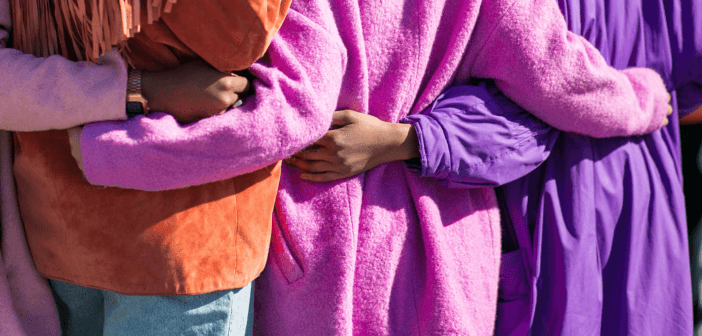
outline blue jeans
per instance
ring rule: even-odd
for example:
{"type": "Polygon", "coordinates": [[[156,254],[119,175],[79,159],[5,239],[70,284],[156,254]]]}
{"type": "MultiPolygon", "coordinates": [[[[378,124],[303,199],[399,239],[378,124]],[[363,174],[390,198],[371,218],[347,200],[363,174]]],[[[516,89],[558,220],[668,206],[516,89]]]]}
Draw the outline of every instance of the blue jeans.
{"type": "Polygon", "coordinates": [[[252,335],[253,309],[253,283],[239,289],[227,290],[198,295],[184,296],[141,296],[125,295],[105,290],[100,290],[74,285],[59,281],[50,280],[52,291],[56,300],[64,336],[131,335],[167,336],[186,335],[229,336],[252,335]]]}

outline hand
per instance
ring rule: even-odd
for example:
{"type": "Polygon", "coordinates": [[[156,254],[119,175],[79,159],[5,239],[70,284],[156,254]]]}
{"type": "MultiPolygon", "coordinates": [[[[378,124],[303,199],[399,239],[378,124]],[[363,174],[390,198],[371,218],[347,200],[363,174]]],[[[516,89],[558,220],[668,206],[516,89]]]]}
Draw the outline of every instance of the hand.
{"type": "Polygon", "coordinates": [[[668,92],[668,98],[667,113],[662,125],[662,127],[667,126],[669,122],[668,117],[669,116],[672,114],[673,110],[671,103],[672,96],[668,92]]]}
{"type": "Polygon", "coordinates": [[[335,112],[331,124],[337,128],[330,130],[321,139],[284,161],[287,165],[302,171],[300,178],[315,182],[325,182],[348,177],[367,171],[382,163],[400,160],[404,160],[419,156],[418,143],[416,133],[412,125],[384,122],[372,116],[349,110],[335,112]]]}
{"type": "Polygon", "coordinates": [[[71,153],[81,171],[84,172],[82,161],[82,152],[80,144],[81,133],[84,126],[77,126],[67,130],[69,137],[69,142],[71,150],[71,153]]]}
{"type": "Polygon", "coordinates": [[[222,113],[233,106],[250,87],[248,78],[233,74],[223,74],[201,61],[194,61],[171,70],[160,72],[150,72],[144,71],[142,75],[142,91],[151,110],[164,112],[173,115],[180,123],[188,123],[217,114],[222,113]]]}

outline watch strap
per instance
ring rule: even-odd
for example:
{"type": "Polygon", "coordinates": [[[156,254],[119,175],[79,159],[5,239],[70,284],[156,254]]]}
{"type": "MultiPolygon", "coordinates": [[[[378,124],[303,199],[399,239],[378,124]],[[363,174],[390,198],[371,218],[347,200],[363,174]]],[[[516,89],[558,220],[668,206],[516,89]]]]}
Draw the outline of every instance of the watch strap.
{"type": "Polygon", "coordinates": [[[130,69],[129,71],[127,85],[127,114],[130,116],[148,114],[147,100],[143,97],[141,88],[142,70],[136,69],[130,69]]]}

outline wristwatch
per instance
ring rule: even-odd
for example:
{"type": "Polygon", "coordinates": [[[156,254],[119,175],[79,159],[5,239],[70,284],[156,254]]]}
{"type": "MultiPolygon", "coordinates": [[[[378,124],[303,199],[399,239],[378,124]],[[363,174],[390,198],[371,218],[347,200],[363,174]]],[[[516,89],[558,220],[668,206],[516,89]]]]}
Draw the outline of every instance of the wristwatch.
{"type": "Polygon", "coordinates": [[[137,69],[129,69],[126,102],[126,111],[128,116],[144,115],[148,114],[148,101],[143,96],[141,90],[141,83],[142,71],[137,69]]]}

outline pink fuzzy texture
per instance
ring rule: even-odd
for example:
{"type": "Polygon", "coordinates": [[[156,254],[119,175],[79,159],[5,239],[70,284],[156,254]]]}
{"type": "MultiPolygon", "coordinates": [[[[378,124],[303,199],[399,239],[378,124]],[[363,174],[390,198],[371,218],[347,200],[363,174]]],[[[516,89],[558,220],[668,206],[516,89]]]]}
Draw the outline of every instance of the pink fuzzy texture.
{"type": "MultiPolygon", "coordinates": [[[[477,77],[495,79],[498,86],[516,102],[558,128],[596,136],[640,134],[656,129],[663,123],[666,95],[661,79],[650,70],[613,71],[589,44],[569,33],[554,0],[502,0],[330,1],[312,0],[294,2],[285,22],[264,59],[253,66],[256,94],[239,109],[189,125],[179,125],[172,117],[159,113],[122,122],[105,122],[86,125],[81,140],[86,176],[92,183],[150,190],[174,188],[216,180],[248,172],[293,154],[326,132],[334,109],[350,108],[396,123],[404,115],[421,112],[437,95],[453,83],[477,77]]],[[[256,283],[256,333],[267,335],[386,335],[491,335],[493,327],[500,254],[499,218],[492,189],[451,190],[408,171],[401,161],[382,165],[356,177],[325,184],[313,184],[300,180],[297,173],[284,166],[276,208],[269,266],[256,283]]],[[[11,53],[0,54],[0,68],[34,61],[11,53]]],[[[101,93],[106,106],[123,104],[123,88],[101,93]]],[[[24,68],[25,88],[43,83],[46,72],[28,76],[37,66],[24,68]]],[[[0,92],[7,87],[14,77],[0,70],[0,92]]],[[[79,72],[61,72],[50,80],[69,80],[79,72]]],[[[62,97],[43,92],[29,96],[35,99],[62,97]]],[[[1,110],[3,122],[15,117],[5,109],[1,110]]],[[[26,118],[29,129],[41,122],[26,118]]],[[[52,109],[33,110],[26,113],[51,113],[52,109]]]]}

